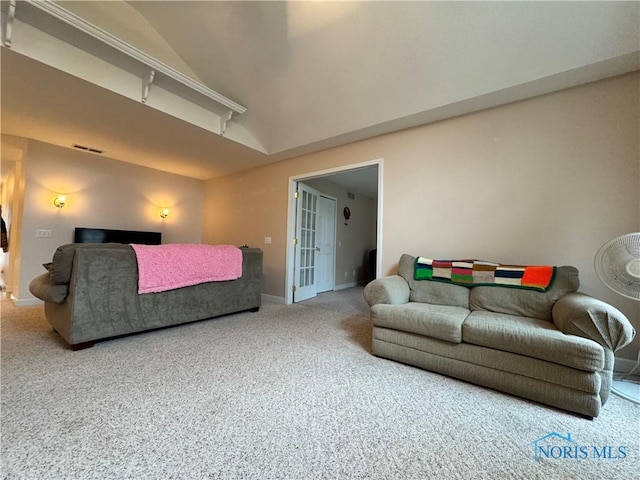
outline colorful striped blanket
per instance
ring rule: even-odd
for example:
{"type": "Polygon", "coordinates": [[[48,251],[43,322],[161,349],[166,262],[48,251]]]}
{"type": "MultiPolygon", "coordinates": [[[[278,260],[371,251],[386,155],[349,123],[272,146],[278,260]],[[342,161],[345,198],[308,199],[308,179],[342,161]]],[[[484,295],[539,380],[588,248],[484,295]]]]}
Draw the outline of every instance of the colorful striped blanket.
{"type": "Polygon", "coordinates": [[[424,257],[417,257],[415,262],[414,275],[415,280],[429,280],[457,284],[465,286],[494,286],[511,287],[545,291],[551,286],[555,275],[555,266],[535,266],[505,265],[479,260],[435,260],[424,257]]]}

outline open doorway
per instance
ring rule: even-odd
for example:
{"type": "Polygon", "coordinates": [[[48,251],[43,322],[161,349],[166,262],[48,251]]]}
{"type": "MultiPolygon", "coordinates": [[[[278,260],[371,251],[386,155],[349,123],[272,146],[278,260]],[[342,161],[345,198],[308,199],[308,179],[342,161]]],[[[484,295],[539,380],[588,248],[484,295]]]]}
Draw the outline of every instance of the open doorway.
{"type": "Polygon", "coordinates": [[[289,304],[319,293],[315,285],[305,290],[303,295],[295,295],[296,290],[300,293],[299,286],[308,287],[308,280],[319,278],[315,273],[323,274],[332,269],[334,284],[332,289],[338,290],[362,284],[380,275],[380,266],[382,211],[382,158],[377,160],[294,176],[289,179],[289,193],[287,259],[286,290],[285,302],[289,304]],[[308,192],[296,200],[301,184],[305,190],[316,192],[317,198],[335,199],[335,236],[333,258],[328,265],[329,255],[323,258],[315,255],[324,249],[316,242],[323,237],[313,237],[319,233],[302,232],[300,228],[305,221],[305,229],[311,225],[306,219],[318,219],[308,209],[314,206],[308,192]],[[301,201],[305,201],[305,218],[300,217],[301,201]],[[315,272],[316,262],[319,270],[315,272]],[[300,256],[304,250],[306,256],[300,256]]]}

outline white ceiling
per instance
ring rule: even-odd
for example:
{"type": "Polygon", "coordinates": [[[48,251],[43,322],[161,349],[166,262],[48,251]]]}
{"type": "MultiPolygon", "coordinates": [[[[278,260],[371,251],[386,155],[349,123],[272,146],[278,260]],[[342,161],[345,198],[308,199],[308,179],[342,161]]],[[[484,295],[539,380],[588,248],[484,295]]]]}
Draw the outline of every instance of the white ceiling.
{"type": "Polygon", "coordinates": [[[324,175],[321,178],[345,187],[349,191],[374,199],[378,199],[378,165],[351,169],[343,172],[324,175]]]}
{"type": "Polygon", "coordinates": [[[640,68],[640,2],[195,2],[185,1],[105,2],[56,2],[141,50],[248,108],[248,112],[232,119],[251,134],[259,148],[251,148],[19,54],[19,34],[16,30],[13,51],[2,47],[2,133],[69,147],[73,142],[105,150],[105,156],[202,179],[211,178],[314,151],[561,89],[640,68]]]}

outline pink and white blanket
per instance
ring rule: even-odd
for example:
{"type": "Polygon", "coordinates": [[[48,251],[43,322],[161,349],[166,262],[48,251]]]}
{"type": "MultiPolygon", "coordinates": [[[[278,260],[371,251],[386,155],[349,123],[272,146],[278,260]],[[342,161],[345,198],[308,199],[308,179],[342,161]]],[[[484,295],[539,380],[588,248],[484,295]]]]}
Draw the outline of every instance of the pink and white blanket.
{"type": "Polygon", "coordinates": [[[183,244],[147,245],[131,244],[136,254],[138,266],[138,294],[160,292],[207,282],[235,280],[242,276],[242,252],[239,248],[229,245],[183,244]]]}

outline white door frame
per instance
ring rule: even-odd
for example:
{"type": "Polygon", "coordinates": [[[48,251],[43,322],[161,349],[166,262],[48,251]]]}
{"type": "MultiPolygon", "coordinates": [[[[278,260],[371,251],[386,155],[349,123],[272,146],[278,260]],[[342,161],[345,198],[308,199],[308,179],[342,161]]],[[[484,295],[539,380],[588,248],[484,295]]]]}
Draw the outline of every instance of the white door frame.
{"type": "Polygon", "coordinates": [[[310,172],[289,177],[288,199],[286,255],[285,298],[285,304],[293,304],[294,267],[295,251],[293,241],[295,233],[296,202],[295,195],[297,183],[303,181],[326,176],[341,172],[363,168],[377,165],[378,169],[378,188],[377,211],[377,246],[376,277],[381,277],[382,253],[383,194],[383,158],[318,171],[310,172]]]}

